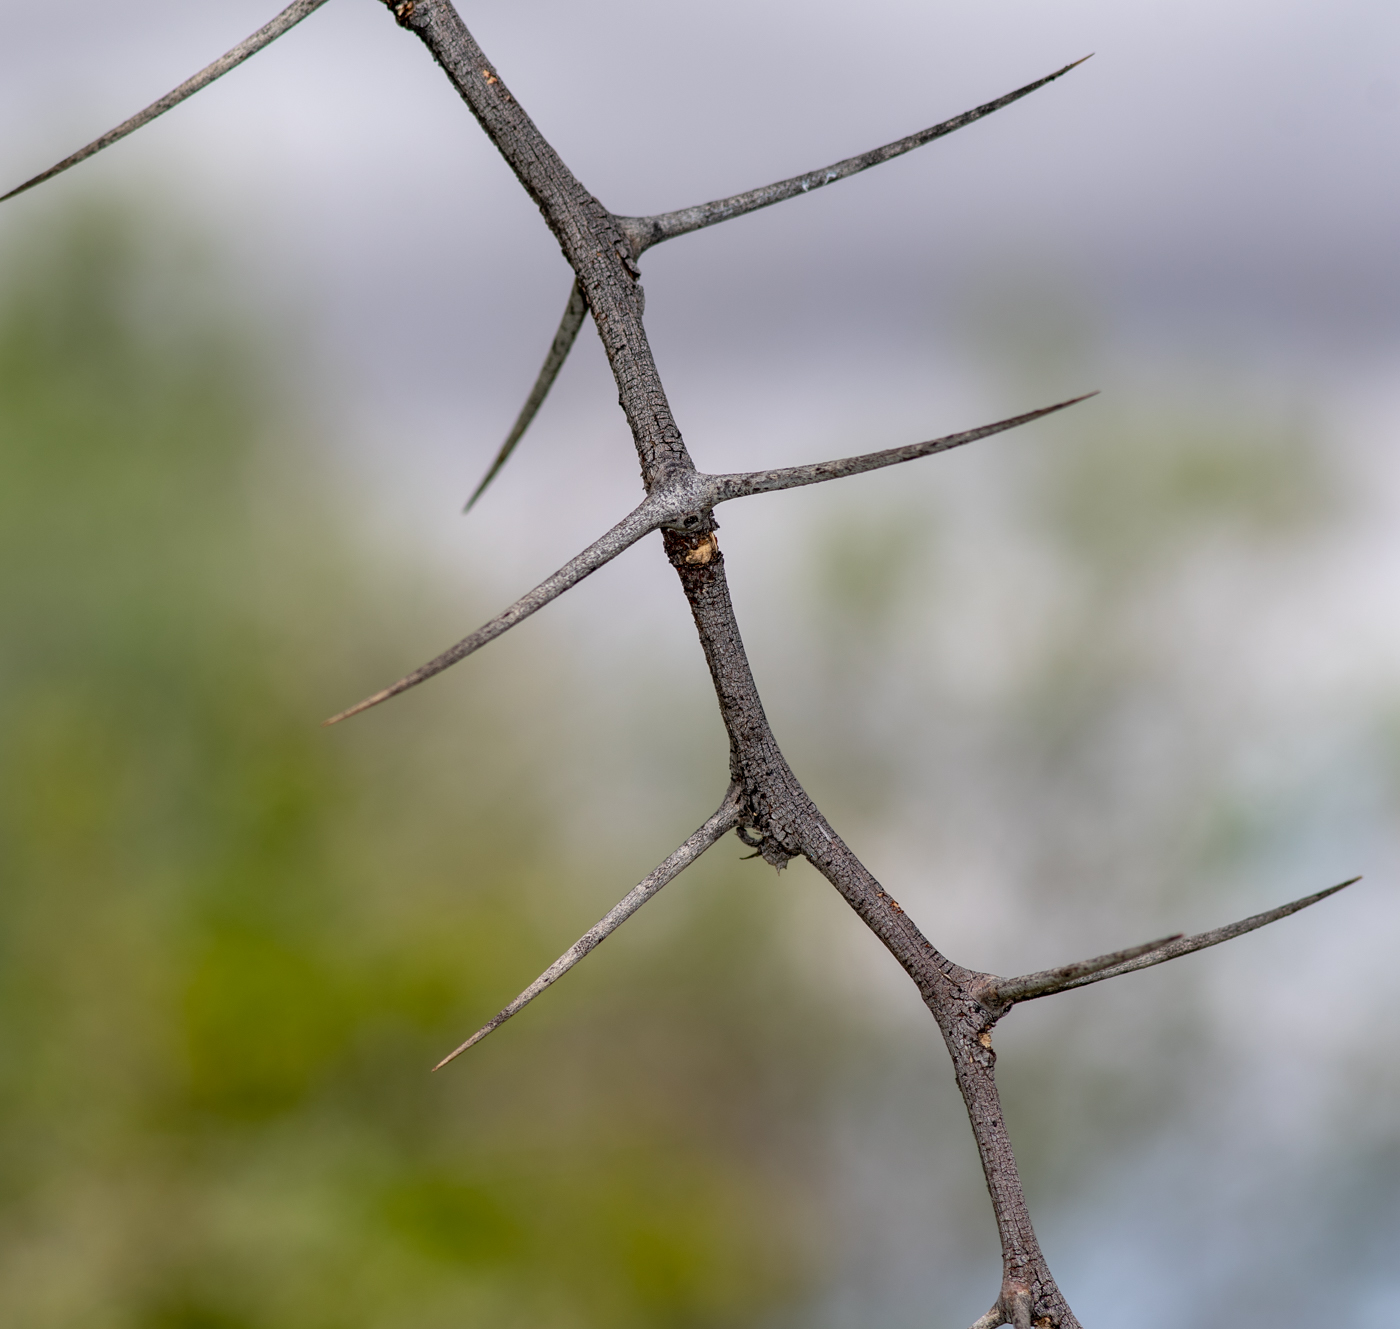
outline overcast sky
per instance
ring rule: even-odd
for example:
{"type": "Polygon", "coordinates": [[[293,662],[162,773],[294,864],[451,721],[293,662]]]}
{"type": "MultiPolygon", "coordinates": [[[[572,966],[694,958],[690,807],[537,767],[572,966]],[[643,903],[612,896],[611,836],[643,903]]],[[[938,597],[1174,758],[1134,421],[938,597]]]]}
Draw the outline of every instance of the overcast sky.
{"type": "MultiPolygon", "coordinates": [[[[943,3],[720,0],[699,4],[482,0],[462,12],[514,91],[581,178],[616,212],[662,211],[815,167],[957,113],[1093,51],[1089,64],[989,120],[858,179],[653,251],[646,261],[650,329],[684,429],[695,428],[685,397],[748,399],[757,379],[768,394],[839,393],[869,367],[888,396],[935,345],[957,344],[971,291],[1025,277],[1083,292],[1133,345],[1191,345],[1247,363],[1299,355],[1359,362],[1385,355],[1400,338],[1400,7],[1387,0],[1230,0],[943,3]]],[[[426,413],[468,411],[491,439],[502,432],[539,361],[567,292],[568,274],[541,220],[417,42],[397,29],[378,0],[334,0],[275,46],[139,135],[9,208],[11,223],[84,189],[154,180],[226,225],[244,254],[312,307],[353,390],[426,413]]],[[[0,3],[0,175],[18,182],[167,90],[272,16],[266,0],[71,0],[0,3]]]]}

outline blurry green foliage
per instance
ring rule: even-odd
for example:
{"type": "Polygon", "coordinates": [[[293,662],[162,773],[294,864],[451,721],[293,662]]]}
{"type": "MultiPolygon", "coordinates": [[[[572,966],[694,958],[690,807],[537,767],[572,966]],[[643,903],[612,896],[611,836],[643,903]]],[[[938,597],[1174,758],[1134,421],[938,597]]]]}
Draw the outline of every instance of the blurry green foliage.
{"type": "Polygon", "coordinates": [[[1117,582],[1151,572],[1197,550],[1211,537],[1215,554],[1221,534],[1248,541],[1294,538],[1335,507],[1334,479],[1327,473],[1308,422],[1260,410],[1204,413],[1181,408],[1125,413],[1103,402],[1094,421],[1078,428],[1060,426],[1071,442],[1056,451],[1043,503],[1056,532],[1082,564],[1117,582]]]}
{"type": "Polygon", "coordinates": [[[198,272],[130,217],[98,209],[68,218],[9,250],[0,316],[0,1254],[0,1321],[27,1329],[299,1329],[745,1325],[801,1297],[809,1268],[801,1132],[788,1108],[819,1071],[773,973],[766,896],[724,856],[667,893],[686,921],[636,954],[620,941],[451,1071],[429,1078],[426,1066],[510,996],[589,923],[602,886],[582,905],[564,886],[588,875],[549,847],[547,795],[532,787],[504,716],[527,682],[478,670],[491,702],[435,702],[328,735],[316,720],[401,662],[373,643],[412,631],[430,596],[344,538],[260,360],[198,272]]]}

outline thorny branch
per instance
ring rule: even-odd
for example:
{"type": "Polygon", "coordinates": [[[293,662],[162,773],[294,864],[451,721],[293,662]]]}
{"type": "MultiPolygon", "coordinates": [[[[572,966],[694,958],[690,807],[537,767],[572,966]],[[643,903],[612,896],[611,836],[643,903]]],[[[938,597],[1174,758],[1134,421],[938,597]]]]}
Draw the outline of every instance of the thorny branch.
{"type": "MultiPolygon", "coordinates": [[[[655,244],[811,192],[895,158],[971,124],[1049,84],[1091,57],[1085,57],[1046,77],[943,122],[873,150],[791,178],[719,200],[653,216],[639,217],[620,216],[615,219],[630,243],[634,261],[655,244]]],[[[582,326],[584,309],[580,290],[576,281],[550,351],[508,437],[465,508],[469,510],[498,473],[529,426],[549,392],[582,326]]]]}
{"type": "MultiPolygon", "coordinates": [[[[708,475],[697,471],[675,423],[646,338],[637,260],[648,246],[824,186],[959,129],[1062,76],[1074,65],[930,129],[812,173],[708,204],[649,217],[615,217],[574,177],[503,83],[448,0],[384,0],[400,24],[419,36],[538,206],[576,276],[569,304],[535,388],[472,501],[496,474],[534,417],[589,311],[602,339],[639,458],[646,498],[627,518],[506,611],[420,669],[327,722],[347,718],[432,676],[491,641],[657,528],[692,611],[730,741],[730,791],[715,814],[515,1000],[440,1063],[444,1064],[498,1027],[597,946],[679,872],[731,829],[777,868],[802,855],[832,884],[912,978],[944,1037],[976,1140],[1002,1246],[1003,1281],[993,1306],[972,1329],[1080,1329],[1056,1285],[1032,1228],[995,1084],[991,1030],[1016,1004],[1148,967],[1231,939],[1319,902],[1349,882],[1195,937],[1179,936],[1012,979],[965,969],[940,954],[840,838],[803,789],[777,746],[752,677],[729,596],[712,508],[731,499],[840,478],[926,456],[1011,428],[1084,400],[1083,396],[958,435],[831,462],[744,474],[708,475]]],[[[39,184],[138,128],[253,54],[325,2],[298,0],[276,19],[150,108],[4,197],[39,184]]]]}
{"type": "Polygon", "coordinates": [[[710,476],[693,470],[669,472],[630,516],[490,622],[403,678],[324,722],[329,726],[362,712],[433,677],[488,644],[660,526],[708,534],[707,542],[690,551],[690,562],[707,562],[717,544],[712,537],[710,511],[721,502],[845,477],[924,457],[999,433],[1056,412],[1098,394],[1090,394],[965,432],[921,443],[833,461],[771,471],[710,476]]]}

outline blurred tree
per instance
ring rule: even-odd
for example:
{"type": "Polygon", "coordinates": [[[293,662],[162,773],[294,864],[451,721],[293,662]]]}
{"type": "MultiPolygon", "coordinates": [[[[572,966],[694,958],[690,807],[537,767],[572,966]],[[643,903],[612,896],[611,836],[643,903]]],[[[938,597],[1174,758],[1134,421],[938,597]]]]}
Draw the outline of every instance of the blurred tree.
{"type": "Polygon", "coordinates": [[[334,662],[374,650],[341,624],[410,625],[426,594],[350,545],[331,520],[302,443],[247,330],[202,295],[208,279],[136,216],[94,207],[11,249],[0,320],[0,1114],[0,1319],[30,1329],[355,1329],[359,1326],[738,1326],[765,1318],[802,1295],[813,1252],[801,1214],[810,1197],[797,1102],[822,1065],[771,968],[768,895],[743,888],[717,854],[672,894],[690,914],[685,930],[649,939],[644,973],[619,941],[611,964],[569,982],[573,999],[544,1003],[450,1076],[427,1077],[427,1066],[581,930],[560,859],[542,838],[503,710],[524,681],[480,670],[467,760],[421,712],[327,736],[315,724],[346,688],[334,662]]]}

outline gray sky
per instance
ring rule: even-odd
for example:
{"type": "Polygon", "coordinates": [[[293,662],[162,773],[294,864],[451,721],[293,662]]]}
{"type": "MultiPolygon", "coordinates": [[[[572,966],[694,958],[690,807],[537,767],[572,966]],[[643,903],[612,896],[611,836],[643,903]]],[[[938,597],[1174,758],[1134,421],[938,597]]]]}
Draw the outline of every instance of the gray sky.
{"type": "MultiPolygon", "coordinates": [[[[960,298],[990,274],[1034,271],[1083,290],[1137,340],[1226,344],[1245,360],[1303,346],[1313,354],[1363,354],[1400,336],[1400,170],[1400,9],[1385,0],[1178,3],[1014,0],[963,6],[874,0],[859,6],[747,0],[695,4],[485,2],[463,12],[508,82],[583,180],[615,211],[664,210],[810,168],[947,117],[1094,50],[1090,64],[992,119],[855,181],[657,250],[647,260],[651,323],[662,364],[704,364],[716,387],[782,364],[785,387],[805,390],[804,365],[877,359],[959,336],[960,298]]],[[[568,283],[546,229],[417,43],[398,31],[376,0],[335,0],[282,42],[140,135],[48,188],[50,201],[64,191],[153,177],[198,198],[241,239],[249,257],[293,273],[340,331],[348,378],[392,395],[390,344],[412,343],[420,360],[442,371],[479,413],[511,411],[486,399],[528,382],[568,283]],[[461,261],[444,281],[441,258],[456,252],[461,261]]],[[[151,100],[271,16],[263,0],[100,0],[53,3],[0,3],[4,178],[20,180],[151,100]]]]}

